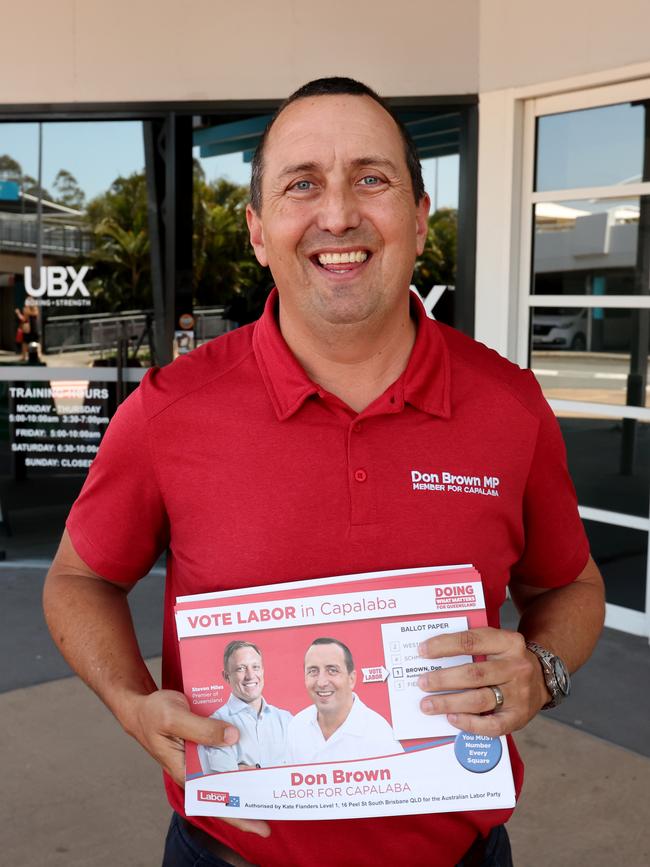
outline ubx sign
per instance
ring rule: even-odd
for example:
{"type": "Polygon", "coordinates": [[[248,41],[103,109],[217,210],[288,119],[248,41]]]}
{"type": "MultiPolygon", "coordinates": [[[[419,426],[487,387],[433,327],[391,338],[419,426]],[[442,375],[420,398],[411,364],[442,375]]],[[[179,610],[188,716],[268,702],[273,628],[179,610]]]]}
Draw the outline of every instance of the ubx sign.
{"type": "Polygon", "coordinates": [[[24,283],[26,292],[36,305],[90,305],[90,294],[84,283],[84,279],[89,271],[89,266],[83,266],[77,271],[73,266],[41,266],[40,271],[40,278],[38,288],[34,287],[33,281],[32,268],[29,266],[24,268],[24,283]]]}

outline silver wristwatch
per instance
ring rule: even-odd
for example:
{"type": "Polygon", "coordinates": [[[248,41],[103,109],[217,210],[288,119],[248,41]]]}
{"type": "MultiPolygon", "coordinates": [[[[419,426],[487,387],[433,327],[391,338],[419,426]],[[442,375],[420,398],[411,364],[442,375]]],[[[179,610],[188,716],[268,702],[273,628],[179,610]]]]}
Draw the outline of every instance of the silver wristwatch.
{"type": "Polygon", "coordinates": [[[543,674],[551,699],[542,709],[549,709],[557,706],[569,695],[571,687],[570,675],[565,664],[562,659],[534,642],[526,641],[526,647],[539,658],[543,674]]]}

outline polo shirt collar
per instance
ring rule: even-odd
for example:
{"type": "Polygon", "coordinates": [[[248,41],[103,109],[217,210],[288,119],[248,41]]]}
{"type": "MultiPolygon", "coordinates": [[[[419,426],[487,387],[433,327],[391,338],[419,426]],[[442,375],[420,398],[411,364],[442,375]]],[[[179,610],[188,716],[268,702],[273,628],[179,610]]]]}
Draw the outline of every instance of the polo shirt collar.
{"type": "MultiPolygon", "coordinates": [[[[346,735],[365,737],[366,733],[366,727],[362,712],[365,707],[356,694],[357,693],[353,693],[353,703],[348,715],[341,725],[335,731],[328,740],[335,738],[344,728],[346,735]]],[[[312,705],[310,710],[309,719],[309,724],[317,729],[322,737],[322,731],[318,723],[316,706],[312,705]]]]}
{"type": "MultiPolygon", "coordinates": [[[[231,693],[231,695],[227,703],[231,712],[233,715],[245,712],[251,713],[250,705],[231,693]]],[[[268,705],[263,697],[260,710],[260,715],[268,711],[268,705]]],[[[258,714],[252,714],[256,716],[258,714]]]]}
{"type": "MultiPolygon", "coordinates": [[[[410,309],[417,328],[416,339],[406,368],[402,374],[372,406],[376,415],[378,410],[387,413],[400,412],[407,403],[426,413],[446,418],[450,416],[450,366],[448,349],[436,323],[427,316],[421,301],[415,293],[410,294],[410,309]]],[[[280,331],[277,313],[279,296],[275,287],[268,297],[262,317],[255,323],[253,335],[253,348],[261,374],[278,419],[284,421],[296,413],[307,399],[315,395],[323,396],[324,391],[310,379],[289,348],[280,331]]]]}

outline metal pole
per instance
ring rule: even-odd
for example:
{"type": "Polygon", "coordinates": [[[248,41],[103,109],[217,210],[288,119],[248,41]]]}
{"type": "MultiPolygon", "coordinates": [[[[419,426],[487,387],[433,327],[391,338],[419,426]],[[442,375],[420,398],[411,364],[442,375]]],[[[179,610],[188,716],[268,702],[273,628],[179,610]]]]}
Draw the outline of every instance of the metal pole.
{"type": "MultiPolygon", "coordinates": [[[[42,222],[43,218],[42,199],[42,167],[43,145],[43,124],[39,121],[38,128],[38,177],[37,182],[38,186],[37,211],[37,235],[36,268],[40,288],[43,277],[43,273],[42,269],[43,263],[43,227],[42,222]]],[[[40,326],[41,344],[43,349],[45,348],[44,333],[44,324],[42,315],[37,315],[37,322],[40,318],[40,326]]]]}
{"type": "MultiPolygon", "coordinates": [[[[630,406],[645,406],[648,358],[648,348],[650,341],[650,312],[646,309],[631,310],[630,370],[627,377],[626,404],[630,406]]],[[[650,198],[642,195],[639,199],[639,214],[635,276],[635,288],[638,295],[647,297],[650,293],[650,198]]],[[[620,462],[620,475],[633,475],[635,470],[635,456],[637,440],[638,420],[623,417],[620,462]]],[[[645,116],[644,159],[642,181],[650,180],[650,101],[643,101],[645,116]]]]}
{"type": "Polygon", "coordinates": [[[38,187],[37,194],[37,237],[36,268],[39,282],[41,278],[41,269],[43,261],[42,250],[42,142],[42,122],[38,122],[38,172],[37,183],[38,187]]]}
{"type": "Polygon", "coordinates": [[[439,158],[436,156],[434,164],[434,214],[438,209],[438,178],[439,162],[439,158]]]}

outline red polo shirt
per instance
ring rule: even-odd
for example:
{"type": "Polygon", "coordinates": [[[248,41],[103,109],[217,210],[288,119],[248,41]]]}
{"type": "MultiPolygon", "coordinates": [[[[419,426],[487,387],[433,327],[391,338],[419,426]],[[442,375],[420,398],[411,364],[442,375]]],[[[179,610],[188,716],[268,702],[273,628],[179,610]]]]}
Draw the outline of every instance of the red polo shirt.
{"type": "MultiPolygon", "coordinates": [[[[310,380],[281,337],[276,318],[277,295],[274,291],[260,321],[220,337],[161,370],[152,370],[114,417],[67,524],[75,548],[88,566],[108,580],[135,582],[146,573],[163,550],[169,546],[164,627],[163,686],[182,689],[172,607],[176,596],[307,578],[453,563],[473,563],[483,575],[489,623],[496,625],[509,580],[547,588],[569,584],[586,565],[588,550],[557,424],[533,377],[469,338],[427,318],[418,300],[412,299],[418,333],[406,371],[359,415],[310,380]]],[[[274,822],[269,839],[241,832],[217,820],[191,820],[261,867],[359,866],[406,862],[410,867],[455,865],[478,834],[507,819],[510,811],[482,811],[360,820],[274,822]]],[[[169,803],[182,814],[183,791],[166,778],[169,803]]],[[[522,780],[522,762],[511,749],[517,786],[522,780]]]]}

